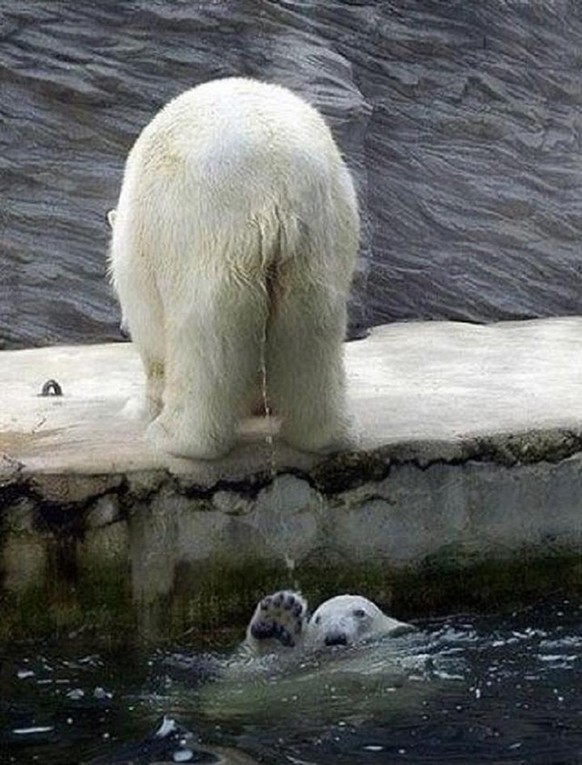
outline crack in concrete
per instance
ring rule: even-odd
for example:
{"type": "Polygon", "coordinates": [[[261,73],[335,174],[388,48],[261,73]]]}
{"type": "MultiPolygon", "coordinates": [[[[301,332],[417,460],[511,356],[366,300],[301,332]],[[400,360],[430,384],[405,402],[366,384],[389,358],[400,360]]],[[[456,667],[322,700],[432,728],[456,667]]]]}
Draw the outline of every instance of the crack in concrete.
{"type": "MultiPolygon", "coordinates": [[[[10,474],[0,483],[0,514],[5,517],[10,508],[24,500],[30,500],[50,527],[67,525],[63,519],[68,517],[68,523],[75,527],[69,516],[72,511],[82,515],[91,508],[99,498],[108,496],[115,497],[121,511],[127,512],[135,504],[147,504],[156,496],[167,493],[196,501],[211,500],[217,492],[230,492],[252,501],[274,481],[288,474],[305,482],[323,497],[333,497],[369,484],[373,493],[373,486],[386,480],[394,469],[409,466],[424,472],[436,466],[460,467],[472,463],[491,464],[506,468],[543,463],[555,464],[582,453],[582,433],[569,430],[554,430],[490,437],[474,437],[454,444],[450,456],[432,456],[438,448],[439,444],[407,444],[384,447],[372,452],[353,452],[337,454],[318,463],[309,471],[291,467],[282,469],[274,477],[268,469],[251,475],[245,480],[222,479],[208,487],[189,482],[186,476],[173,474],[168,471],[151,471],[150,476],[158,472],[160,480],[155,480],[150,487],[132,486],[131,473],[120,474],[120,481],[115,486],[93,493],[74,501],[57,501],[44,495],[41,489],[33,485],[34,476],[23,474],[22,465],[3,456],[10,464],[10,474]]],[[[74,477],[65,475],[62,479],[73,481],[74,477]]]]}

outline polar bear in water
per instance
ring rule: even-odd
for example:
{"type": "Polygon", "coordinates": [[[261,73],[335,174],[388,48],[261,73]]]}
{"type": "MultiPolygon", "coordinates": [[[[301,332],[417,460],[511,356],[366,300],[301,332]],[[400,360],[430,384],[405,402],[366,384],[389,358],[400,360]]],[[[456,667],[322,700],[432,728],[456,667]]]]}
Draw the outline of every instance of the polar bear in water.
{"type": "MultiPolygon", "coordinates": [[[[241,649],[224,662],[212,653],[196,657],[175,653],[162,659],[161,670],[164,709],[193,710],[207,722],[212,721],[221,739],[234,718],[243,730],[279,729],[301,731],[308,719],[312,729],[341,719],[344,725],[358,725],[377,714],[401,713],[405,704],[420,705],[428,692],[417,683],[407,683],[406,661],[398,661],[410,655],[410,647],[391,639],[417,631],[414,627],[387,616],[373,602],[359,595],[340,595],[323,602],[309,618],[307,602],[298,592],[283,590],[268,595],[259,602],[249,623],[241,649]]],[[[198,747],[199,737],[171,718],[166,718],[153,735],[131,748],[132,761],[146,761],[175,761],[255,764],[237,749],[217,749],[211,740],[198,747]]],[[[112,760],[103,758],[93,764],[104,765],[112,760]]],[[[424,665],[425,657],[421,654],[416,669],[424,665]]],[[[123,762],[130,760],[125,748],[123,762]]]]}
{"type": "Polygon", "coordinates": [[[362,596],[346,594],[334,597],[321,604],[309,618],[306,600],[298,593],[291,591],[280,591],[264,597],[258,604],[248,626],[243,650],[252,655],[263,655],[291,648],[313,651],[324,647],[355,645],[364,641],[387,636],[396,637],[415,630],[413,626],[387,616],[373,602],[362,596]]]}
{"type": "Polygon", "coordinates": [[[178,652],[161,657],[155,676],[171,679],[170,701],[177,707],[188,705],[203,711],[205,719],[221,725],[235,719],[260,726],[286,724],[293,730],[301,730],[308,718],[312,727],[340,720],[350,724],[379,715],[400,714],[404,708],[421,710],[424,702],[439,686],[441,671],[445,677],[462,674],[457,656],[434,656],[434,640],[421,629],[388,616],[370,600],[360,595],[339,595],[324,602],[309,616],[307,601],[297,592],[285,589],[266,596],[257,605],[248,625],[245,639],[238,649],[227,654],[178,652]]]}
{"type": "Polygon", "coordinates": [[[244,642],[227,658],[207,654],[194,656],[175,654],[164,659],[164,671],[176,680],[175,691],[178,695],[196,693],[197,701],[209,719],[226,720],[235,716],[260,720],[282,718],[290,720],[294,714],[306,714],[313,719],[341,718],[346,719],[379,703],[381,709],[393,702],[385,694],[398,687],[396,705],[411,695],[407,678],[412,662],[415,672],[424,672],[424,657],[416,658],[414,643],[419,634],[413,626],[389,617],[376,605],[365,597],[347,594],[337,596],[325,601],[310,616],[306,600],[298,592],[283,590],[267,595],[257,605],[248,625],[244,642]],[[302,699],[299,705],[292,699],[302,699]]]}

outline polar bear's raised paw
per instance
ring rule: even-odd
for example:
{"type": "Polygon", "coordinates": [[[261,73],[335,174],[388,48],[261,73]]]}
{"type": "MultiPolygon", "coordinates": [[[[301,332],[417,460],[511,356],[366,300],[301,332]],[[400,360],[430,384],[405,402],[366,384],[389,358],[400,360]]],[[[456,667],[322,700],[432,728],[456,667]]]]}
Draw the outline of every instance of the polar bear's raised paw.
{"type": "Polygon", "coordinates": [[[248,629],[248,635],[257,641],[274,640],[286,647],[294,647],[303,630],[306,619],[307,608],[306,603],[298,593],[287,591],[279,591],[262,599],[256,609],[248,629]]]}

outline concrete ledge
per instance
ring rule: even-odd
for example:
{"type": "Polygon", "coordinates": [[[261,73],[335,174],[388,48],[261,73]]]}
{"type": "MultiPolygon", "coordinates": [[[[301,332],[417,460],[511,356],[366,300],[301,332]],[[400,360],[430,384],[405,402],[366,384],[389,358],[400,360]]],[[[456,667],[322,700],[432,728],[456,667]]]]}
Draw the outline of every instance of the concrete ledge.
{"type": "Polygon", "coordinates": [[[143,438],[143,426],[123,415],[126,401],[140,392],[141,367],[131,345],[52,348],[0,353],[0,454],[0,556],[3,617],[0,639],[65,630],[94,629],[111,639],[132,635],[157,640],[242,626],[255,599],[274,586],[299,586],[314,599],[343,590],[361,590],[404,618],[439,609],[515,605],[558,585],[582,592],[582,318],[568,318],[477,326],[454,323],[416,323],[379,327],[367,339],[346,345],[350,401],[361,430],[361,444],[352,452],[323,457],[292,452],[276,441],[273,453],[267,442],[264,422],[245,422],[238,450],[215,464],[177,460],[153,453],[143,438]],[[47,378],[59,380],[64,397],[39,398],[38,393],[47,378]]]}

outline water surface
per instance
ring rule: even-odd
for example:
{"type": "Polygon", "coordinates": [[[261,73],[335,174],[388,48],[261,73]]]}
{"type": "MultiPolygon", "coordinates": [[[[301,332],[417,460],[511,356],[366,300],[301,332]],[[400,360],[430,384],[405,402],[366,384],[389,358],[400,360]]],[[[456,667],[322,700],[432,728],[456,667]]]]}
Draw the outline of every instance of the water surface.
{"type": "Polygon", "coordinates": [[[559,598],[519,613],[480,617],[458,616],[418,623],[419,633],[386,644],[309,660],[292,672],[273,671],[229,680],[210,680],[212,667],[228,662],[229,653],[208,654],[190,649],[112,654],[91,652],[74,641],[50,645],[13,646],[3,652],[0,673],[0,762],[5,763],[59,765],[82,762],[210,762],[217,751],[225,762],[311,765],[395,763],[482,763],[573,764],[582,761],[582,606],[559,598]]]}

